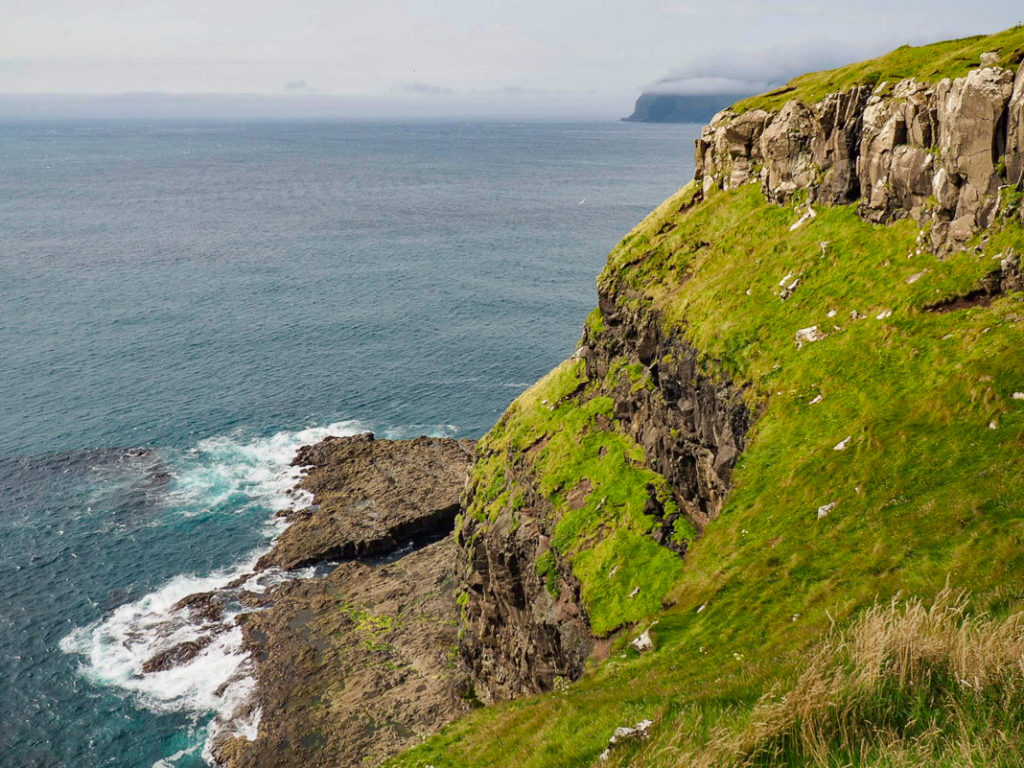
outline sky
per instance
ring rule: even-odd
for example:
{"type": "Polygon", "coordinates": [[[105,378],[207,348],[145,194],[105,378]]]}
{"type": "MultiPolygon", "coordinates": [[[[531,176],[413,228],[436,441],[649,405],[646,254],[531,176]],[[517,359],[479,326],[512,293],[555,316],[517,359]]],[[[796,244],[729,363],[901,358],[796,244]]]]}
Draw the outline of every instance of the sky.
{"type": "Polygon", "coordinates": [[[642,90],[746,93],[770,88],[801,72],[837,66],[900,46],[997,31],[1024,21],[1020,0],[843,0],[369,0],[0,0],[0,95],[0,112],[47,102],[36,94],[70,94],[66,103],[88,111],[89,105],[192,104],[195,108],[226,101],[224,94],[247,94],[235,104],[283,104],[295,112],[337,109],[359,116],[422,116],[456,114],[604,117],[627,115],[642,90]],[[170,99],[156,94],[193,94],[187,99],[170,99]]]}

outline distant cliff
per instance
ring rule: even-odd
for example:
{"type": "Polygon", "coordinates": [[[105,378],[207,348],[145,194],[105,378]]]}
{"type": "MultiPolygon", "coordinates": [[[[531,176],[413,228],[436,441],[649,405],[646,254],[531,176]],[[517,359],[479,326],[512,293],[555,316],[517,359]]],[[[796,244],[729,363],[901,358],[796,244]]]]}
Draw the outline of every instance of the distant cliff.
{"type": "Polygon", "coordinates": [[[625,122],[683,123],[706,123],[718,112],[736,101],[738,94],[712,94],[690,95],[649,93],[645,92],[637,99],[633,113],[621,120],[625,122]]]}

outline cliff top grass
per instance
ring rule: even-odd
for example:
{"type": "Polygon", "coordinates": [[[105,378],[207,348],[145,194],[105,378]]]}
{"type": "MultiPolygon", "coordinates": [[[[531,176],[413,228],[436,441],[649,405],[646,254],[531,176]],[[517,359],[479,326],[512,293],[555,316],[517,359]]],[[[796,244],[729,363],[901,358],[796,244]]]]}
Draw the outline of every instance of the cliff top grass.
{"type": "Polygon", "coordinates": [[[740,113],[756,109],[775,111],[791,100],[796,99],[809,104],[821,101],[828,93],[844,91],[858,85],[876,85],[886,81],[893,82],[909,78],[924,82],[936,82],[944,78],[963,77],[971,69],[980,66],[981,54],[992,51],[997,53],[999,66],[1016,67],[1024,58],[1024,26],[1018,26],[993,35],[971,37],[921,46],[903,46],[885,55],[836,69],[797,76],[782,88],[743,100],[734,105],[733,109],[740,113]]]}
{"type": "MultiPolygon", "coordinates": [[[[914,224],[874,225],[859,219],[852,207],[828,208],[794,231],[803,211],[768,204],[753,185],[693,203],[693,189],[687,187],[656,210],[613,251],[599,282],[619,300],[660,312],[667,332],[683,336],[707,355],[707,363],[747,386],[749,401],[763,413],[734,472],[734,488],[721,514],[691,546],[652,633],[656,650],[642,657],[627,644],[656,614],[617,636],[611,656],[568,690],[477,711],[396,762],[408,766],[569,766],[594,764],[614,729],[648,718],[656,722],[649,740],[616,748],[608,765],[853,765],[1019,765],[1020,753],[1000,746],[999,723],[1006,723],[1006,697],[897,687],[864,704],[875,725],[855,749],[825,740],[818,755],[792,740],[757,757],[715,752],[716,746],[742,744],[774,693],[794,689],[831,632],[853,630],[864,610],[897,594],[929,601],[949,584],[970,594],[961,611],[1000,618],[1024,608],[1024,398],[1024,296],[1014,293],[945,313],[927,309],[940,300],[970,294],[1008,248],[1022,249],[1024,235],[1018,218],[1004,220],[979,247],[940,258],[924,249],[914,224]],[[907,711],[927,726],[925,740],[900,740],[907,711]],[[825,338],[798,344],[797,331],[815,326],[825,338]],[[793,294],[783,301],[779,283],[800,279],[793,294]],[[907,698],[909,708],[886,708],[907,698]]],[[[578,460],[573,450],[538,468],[541,479],[578,460]]],[[[603,320],[594,315],[590,331],[602,331],[603,320]]]]}

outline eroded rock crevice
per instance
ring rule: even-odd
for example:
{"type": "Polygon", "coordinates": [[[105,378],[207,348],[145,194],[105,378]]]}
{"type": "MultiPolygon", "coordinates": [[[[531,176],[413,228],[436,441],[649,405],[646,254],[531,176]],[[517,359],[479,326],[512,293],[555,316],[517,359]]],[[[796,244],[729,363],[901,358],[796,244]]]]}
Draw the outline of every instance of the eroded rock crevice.
{"type": "Polygon", "coordinates": [[[516,515],[504,514],[490,522],[467,517],[456,537],[459,548],[459,566],[464,593],[461,623],[460,653],[472,678],[476,695],[488,703],[553,689],[561,677],[573,681],[581,675],[594,645],[587,618],[581,607],[579,585],[567,567],[555,558],[550,546],[552,505],[535,490],[533,480],[524,474],[511,480],[524,494],[522,507],[516,515]],[[550,570],[537,569],[545,554],[550,560],[550,570]]]}
{"type": "MultiPolygon", "coordinates": [[[[659,314],[651,309],[628,309],[617,305],[611,293],[602,293],[600,301],[605,327],[599,335],[587,333],[578,352],[586,362],[588,378],[598,381],[615,402],[615,414],[624,428],[642,447],[649,467],[664,476],[672,488],[680,508],[700,529],[719,515],[731,485],[734,465],[746,446],[747,435],[756,416],[743,400],[743,387],[721,376],[712,377],[701,366],[699,352],[678,335],[665,334],[659,314]],[[641,366],[645,380],[623,373],[626,366],[641,366]]],[[[665,518],[652,535],[666,545],[673,520],[665,518]]]]}
{"type": "Polygon", "coordinates": [[[977,289],[964,294],[945,298],[924,307],[926,311],[945,313],[980,306],[986,306],[1003,293],[1024,291],[1024,273],[1021,268],[1020,256],[1012,252],[1001,260],[999,268],[991,272],[982,279],[977,289]]]}

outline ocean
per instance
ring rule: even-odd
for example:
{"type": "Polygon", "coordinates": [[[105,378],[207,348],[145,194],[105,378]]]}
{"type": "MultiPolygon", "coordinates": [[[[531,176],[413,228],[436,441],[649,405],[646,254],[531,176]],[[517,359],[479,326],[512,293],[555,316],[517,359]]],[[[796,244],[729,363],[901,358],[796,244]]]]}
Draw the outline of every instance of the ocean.
{"type": "MultiPolygon", "coordinates": [[[[189,665],[141,675],[143,661],[193,631],[175,619],[173,604],[186,594],[222,586],[244,571],[279,529],[273,512],[303,502],[288,492],[296,478],[289,464],[298,446],[334,434],[481,436],[521,391],[571,353],[595,299],[594,280],[610,248],[642,217],[692,176],[695,125],[434,123],[6,122],[0,122],[0,767],[203,766],[203,747],[220,713],[252,692],[236,633],[225,632],[189,665]]],[[[268,574],[258,589],[284,576],[268,574]]]]}

